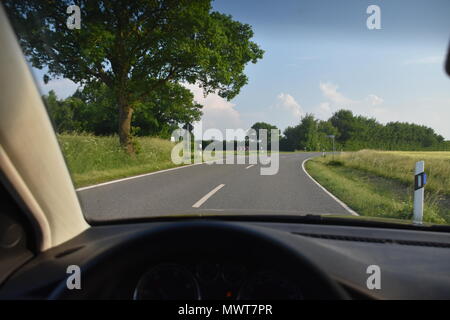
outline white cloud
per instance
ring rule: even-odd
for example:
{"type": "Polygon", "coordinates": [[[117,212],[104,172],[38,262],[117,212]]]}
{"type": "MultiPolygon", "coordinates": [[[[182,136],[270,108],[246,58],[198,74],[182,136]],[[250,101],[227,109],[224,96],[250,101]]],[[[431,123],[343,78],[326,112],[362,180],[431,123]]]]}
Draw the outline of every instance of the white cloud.
{"type": "Polygon", "coordinates": [[[364,98],[359,100],[350,98],[338,91],[339,86],[330,82],[322,82],[318,85],[321,91],[327,101],[323,102],[316,108],[314,113],[321,119],[327,119],[336,111],[343,108],[351,110],[358,114],[374,117],[384,109],[379,105],[383,105],[384,99],[374,94],[369,94],[364,98]]]}
{"type": "Polygon", "coordinates": [[[417,64],[439,64],[444,62],[444,57],[442,56],[429,56],[427,57],[426,57],[411,59],[404,61],[405,66],[406,65],[417,64]]]}
{"type": "MultiPolygon", "coordinates": [[[[235,129],[242,128],[243,124],[240,113],[234,108],[236,105],[230,102],[216,94],[209,94],[205,97],[203,93],[203,89],[196,85],[184,84],[194,95],[194,100],[203,106],[202,110],[203,114],[201,121],[201,125],[203,132],[208,129],[218,129],[223,133],[224,137],[226,129],[235,129]]],[[[195,126],[194,134],[197,136],[204,133],[200,133],[200,122],[193,125],[195,126]]],[[[205,139],[209,139],[211,137],[205,137],[205,139]]]]}
{"type": "Polygon", "coordinates": [[[295,120],[297,122],[299,121],[301,117],[304,113],[300,105],[295,99],[292,95],[284,93],[280,93],[277,97],[278,100],[277,107],[278,108],[288,111],[295,120]]]}
{"type": "Polygon", "coordinates": [[[323,83],[321,82],[319,86],[322,93],[331,103],[339,105],[346,105],[353,104],[355,101],[346,97],[336,89],[340,88],[338,87],[339,86],[329,82],[323,83]]]}

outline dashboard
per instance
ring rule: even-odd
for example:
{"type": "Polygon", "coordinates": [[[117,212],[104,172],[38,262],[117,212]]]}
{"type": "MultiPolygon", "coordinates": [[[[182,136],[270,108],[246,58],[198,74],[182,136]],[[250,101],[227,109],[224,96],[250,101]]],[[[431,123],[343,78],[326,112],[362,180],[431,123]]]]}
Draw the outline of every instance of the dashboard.
{"type": "Polygon", "coordinates": [[[181,300],[253,300],[276,299],[288,300],[313,299],[450,299],[450,238],[447,232],[404,230],[349,226],[300,223],[240,221],[222,221],[211,219],[186,219],[188,220],[94,226],[65,244],[47,251],[32,259],[8,279],[0,288],[0,299],[120,299],[181,300]],[[66,290],[67,268],[72,264],[81,268],[83,290],[66,290]],[[371,288],[367,285],[371,266],[377,266],[381,273],[381,288],[371,288]]]}

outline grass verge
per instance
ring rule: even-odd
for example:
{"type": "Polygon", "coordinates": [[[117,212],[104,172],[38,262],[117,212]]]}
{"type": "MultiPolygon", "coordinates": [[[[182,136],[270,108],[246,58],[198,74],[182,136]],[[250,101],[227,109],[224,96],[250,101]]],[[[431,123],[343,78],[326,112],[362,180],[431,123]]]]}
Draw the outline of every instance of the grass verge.
{"type": "Polygon", "coordinates": [[[395,180],[403,184],[408,185],[412,184],[414,179],[414,169],[416,161],[425,160],[425,170],[428,176],[428,181],[426,189],[437,193],[450,195],[450,152],[415,152],[393,151],[362,150],[357,152],[346,152],[336,157],[335,160],[348,167],[369,172],[382,177],[395,180]]]}
{"type": "Polygon", "coordinates": [[[142,137],[136,138],[141,151],[134,157],[129,156],[120,148],[118,137],[114,136],[107,136],[101,137],[88,134],[60,134],[58,139],[76,187],[80,187],[150,172],[171,168],[177,166],[171,160],[171,151],[174,144],[169,141],[153,137],[142,137]]]}
{"type": "MultiPolygon", "coordinates": [[[[306,169],[318,182],[362,216],[368,216],[411,220],[413,208],[413,187],[412,178],[407,178],[406,173],[413,176],[413,167],[416,157],[426,159],[426,166],[430,172],[445,171],[445,154],[440,157],[428,155],[426,151],[418,155],[414,155],[412,160],[402,158],[411,156],[402,153],[371,151],[367,150],[335,156],[334,160],[329,156],[322,158],[314,158],[306,163],[306,169]],[[361,160],[371,154],[371,156],[365,163],[361,160]],[[383,172],[383,164],[391,169],[383,172]],[[400,172],[395,171],[394,167],[398,167],[400,172]],[[429,161],[431,158],[438,162],[429,161]],[[433,167],[437,164],[437,168],[433,167]]],[[[439,224],[450,224],[450,198],[444,184],[439,180],[430,188],[426,186],[425,198],[424,221],[439,224]]],[[[432,174],[430,180],[434,178],[432,174]]]]}

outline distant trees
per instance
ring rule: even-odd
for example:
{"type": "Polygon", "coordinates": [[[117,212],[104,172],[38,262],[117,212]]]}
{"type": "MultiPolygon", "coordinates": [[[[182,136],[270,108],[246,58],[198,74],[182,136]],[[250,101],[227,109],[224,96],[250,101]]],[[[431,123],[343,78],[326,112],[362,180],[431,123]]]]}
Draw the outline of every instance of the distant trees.
{"type": "Polygon", "coordinates": [[[283,136],[280,141],[280,150],[291,151],[298,150],[317,151],[327,149],[327,150],[331,149],[332,143],[328,135],[337,135],[337,129],[332,125],[330,121],[323,121],[316,119],[313,114],[308,114],[301,118],[300,124],[294,127],[289,127],[284,131],[283,136]]]}
{"type": "MultiPolygon", "coordinates": [[[[263,122],[258,122],[254,124],[250,127],[256,131],[256,138],[258,142],[261,138],[260,133],[261,128],[262,129],[267,130],[267,150],[271,150],[272,131],[273,129],[277,130],[278,133],[278,137],[280,134],[279,130],[276,126],[263,122]]],[[[257,148],[259,151],[259,142],[257,144],[257,148]]]]}
{"type": "Polygon", "coordinates": [[[326,121],[316,119],[312,114],[308,114],[302,118],[300,124],[294,127],[289,127],[284,130],[280,143],[280,149],[288,151],[298,150],[319,151],[324,149],[330,150],[332,146],[332,141],[328,136],[333,134],[336,138],[336,144],[338,149],[350,150],[357,150],[367,148],[385,150],[430,150],[434,149],[443,150],[449,149],[442,136],[435,133],[433,129],[422,125],[398,122],[391,122],[384,125],[376,121],[375,119],[362,116],[356,116],[349,110],[340,110],[333,114],[331,118],[326,121]]]}

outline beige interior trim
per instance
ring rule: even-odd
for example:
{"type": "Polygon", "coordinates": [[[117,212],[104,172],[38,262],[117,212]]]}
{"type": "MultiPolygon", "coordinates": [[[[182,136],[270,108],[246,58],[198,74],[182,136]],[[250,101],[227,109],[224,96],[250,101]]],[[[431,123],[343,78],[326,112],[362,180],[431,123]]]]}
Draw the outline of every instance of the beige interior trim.
{"type": "Polygon", "coordinates": [[[0,163],[2,171],[15,188],[16,192],[18,193],[25,205],[33,214],[31,218],[34,227],[38,229],[37,240],[37,247],[43,250],[51,247],[51,233],[47,218],[29,190],[7,155],[2,146],[0,144],[0,163]]]}
{"type": "Polygon", "coordinates": [[[33,223],[40,229],[38,233],[42,235],[40,249],[45,250],[58,245],[74,237],[89,227],[84,218],[67,168],[56,137],[39,92],[3,9],[0,4],[0,45],[1,49],[0,60],[0,166],[7,176],[11,184],[28,207],[34,219],[33,223]]]}

